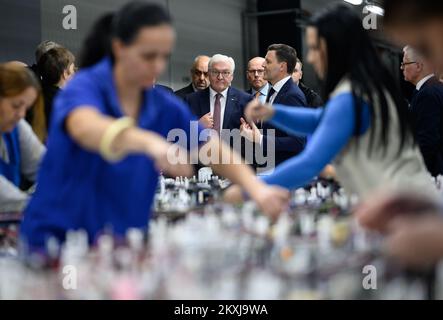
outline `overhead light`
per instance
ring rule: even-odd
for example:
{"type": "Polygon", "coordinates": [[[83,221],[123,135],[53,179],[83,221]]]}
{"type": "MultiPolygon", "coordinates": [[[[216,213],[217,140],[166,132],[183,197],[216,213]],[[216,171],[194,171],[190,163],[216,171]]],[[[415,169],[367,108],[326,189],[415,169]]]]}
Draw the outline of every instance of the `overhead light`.
{"type": "Polygon", "coordinates": [[[365,6],[365,9],[369,12],[382,16],[384,16],[384,10],[381,6],[374,4],[369,4],[365,6]]]}
{"type": "Polygon", "coordinates": [[[344,1],[353,5],[361,5],[363,2],[363,0],[344,0],[344,1]]]}

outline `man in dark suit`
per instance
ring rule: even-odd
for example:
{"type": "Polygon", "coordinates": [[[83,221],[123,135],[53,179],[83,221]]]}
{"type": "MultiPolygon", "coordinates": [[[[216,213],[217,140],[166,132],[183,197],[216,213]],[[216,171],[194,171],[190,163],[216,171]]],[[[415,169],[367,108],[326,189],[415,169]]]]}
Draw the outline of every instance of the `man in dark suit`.
{"type": "Polygon", "coordinates": [[[205,90],[209,86],[208,69],[208,64],[210,57],[202,55],[195,58],[194,63],[190,71],[192,80],[190,84],[184,88],[180,89],[175,92],[176,95],[183,99],[189,94],[193,93],[200,90],[205,90]]]}
{"type": "Polygon", "coordinates": [[[269,91],[269,85],[268,81],[264,77],[264,67],[265,59],[262,57],[254,57],[248,62],[246,74],[248,82],[250,86],[250,90],[245,91],[253,96],[261,102],[264,103],[266,102],[266,97],[269,91]]]}
{"type": "MultiPolygon", "coordinates": [[[[271,85],[265,102],[280,104],[297,107],[298,106],[307,106],[306,98],[300,89],[294,83],[291,76],[296,64],[297,56],[296,50],[288,45],[280,44],[275,44],[268,47],[268,51],[266,55],[264,67],[265,71],[265,78],[271,85]]],[[[257,124],[250,124],[242,123],[241,131],[243,135],[261,146],[264,159],[267,159],[267,163],[261,164],[262,170],[266,171],[271,168],[298,154],[304,149],[306,142],[306,137],[290,136],[285,132],[276,128],[269,123],[257,124]],[[272,129],[275,133],[275,137],[271,136],[272,129]],[[269,163],[270,159],[275,159],[274,163],[269,163]],[[262,133],[256,129],[263,129],[262,133]]]]}
{"type": "Polygon", "coordinates": [[[199,122],[206,128],[213,129],[219,133],[222,137],[227,137],[231,134],[229,138],[231,146],[239,152],[238,144],[233,143],[234,140],[241,141],[240,134],[240,120],[244,115],[244,110],[248,102],[252,100],[252,96],[231,86],[235,68],[235,64],[233,59],[224,55],[216,54],[209,60],[209,81],[210,85],[207,89],[196,92],[186,96],[185,100],[189,105],[193,113],[199,118],[199,122]],[[238,132],[232,131],[237,130],[238,132]]]}
{"type": "Polygon", "coordinates": [[[416,86],[410,105],[411,117],[414,133],[428,170],[434,176],[443,175],[443,84],[439,82],[433,73],[433,69],[431,65],[418,51],[408,45],[404,50],[404,55],[401,67],[406,81],[410,82],[416,86]]]}

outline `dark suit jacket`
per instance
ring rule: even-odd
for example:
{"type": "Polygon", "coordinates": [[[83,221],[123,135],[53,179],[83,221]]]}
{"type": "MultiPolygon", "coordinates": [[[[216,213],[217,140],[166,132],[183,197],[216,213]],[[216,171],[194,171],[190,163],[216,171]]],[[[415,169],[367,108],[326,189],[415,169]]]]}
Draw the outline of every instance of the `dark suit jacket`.
{"type": "MultiPolygon", "coordinates": [[[[275,130],[275,166],[298,154],[304,149],[306,142],[306,137],[290,136],[285,132],[275,127],[268,123],[263,124],[264,135],[262,143],[263,151],[265,156],[268,156],[266,130],[273,129],[275,130]]],[[[290,78],[283,86],[274,100],[273,104],[281,104],[289,106],[307,106],[307,102],[303,93],[297,85],[290,78]]]]}
{"type": "Polygon", "coordinates": [[[443,84],[438,81],[434,76],[426,82],[420,90],[416,93],[411,102],[411,118],[414,132],[416,139],[421,151],[428,170],[434,177],[443,173],[443,84]]]}
{"type": "Polygon", "coordinates": [[[191,82],[190,84],[189,84],[189,85],[174,92],[177,96],[183,99],[189,94],[194,93],[194,89],[191,82]]]}
{"type": "Polygon", "coordinates": [[[171,89],[170,87],[163,85],[159,84],[155,84],[155,87],[160,87],[172,93],[173,93],[172,87],[171,89]]]}

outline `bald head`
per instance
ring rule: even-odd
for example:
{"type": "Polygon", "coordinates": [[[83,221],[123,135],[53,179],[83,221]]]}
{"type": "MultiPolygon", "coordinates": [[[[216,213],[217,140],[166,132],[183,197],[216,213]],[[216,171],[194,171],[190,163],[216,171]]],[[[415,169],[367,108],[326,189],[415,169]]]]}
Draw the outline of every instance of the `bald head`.
{"type": "Polygon", "coordinates": [[[191,69],[191,74],[193,86],[198,90],[202,90],[206,89],[209,85],[208,70],[208,65],[210,58],[210,57],[204,55],[200,55],[195,58],[194,63],[191,69]]]}
{"type": "Polygon", "coordinates": [[[266,60],[262,57],[255,57],[248,62],[247,74],[247,78],[250,85],[254,90],[258,91],[265,86],[267,82],[264,78],[264,68],[263,66],[266,60]]]}

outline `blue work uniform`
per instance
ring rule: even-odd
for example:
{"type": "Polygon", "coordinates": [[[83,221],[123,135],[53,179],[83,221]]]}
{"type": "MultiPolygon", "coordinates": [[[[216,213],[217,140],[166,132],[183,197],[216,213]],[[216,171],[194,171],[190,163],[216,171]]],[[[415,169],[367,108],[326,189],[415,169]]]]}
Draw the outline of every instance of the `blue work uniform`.
{"type": "Polygon", "coordinates": [[[0,158],[0,175],[4,176],[7,179],[16,186],[20,188],[21,180],[21,162],[20,147],[19,138],[18,127],[15,127],[13,131],[9,133],[5,133],[1,134],[2,139],[5,144],[6,150],[8,154],[9,161],[7,162],[3,159],[0,158]]]}
{"type": "MultiPolygon", "coordinates": [[[[68,134],[65,127],[65,120],[72,111],[81,106],[90,106],[97,109],[101,114],[116,118],[124,116],[118,100],[113,74],[111,58],[107,57],[95,65],[78,72],[63,91],[56,98],[53,113],[47,153],[42,163],[37,182],[37,189],[24,214],[24,219],[21,229],[22,238],[31,247],[42,248],[50,236],[64,242],[66,231],[83,229],[87,232],[90,243],[94,243],[98,235],[105,230],[111,231],[117,236],[123,236],[129,228],[146,228],[150,217],[150,212],[158,180],[159,173],[155,167],[152,159],[142,154],[133,154],[116,163],[107,162],[100,154],[86,150],[76,143],[68,134]]],[[[171,129],[180,129],[185,132],[189,143],[191,134],[200,134],[202,128],[196,124],[197,119],[191,114],[188,107],[178,98],[161,88],[152,88],[144,91],[142,104],[137,122],[137,126],[157,133],[166,138],[171,129]]]]}

